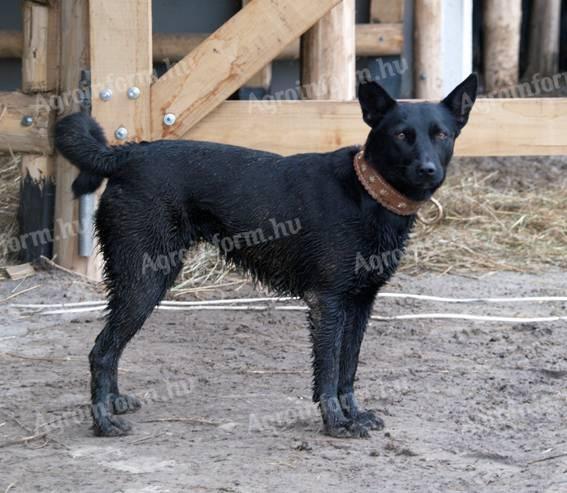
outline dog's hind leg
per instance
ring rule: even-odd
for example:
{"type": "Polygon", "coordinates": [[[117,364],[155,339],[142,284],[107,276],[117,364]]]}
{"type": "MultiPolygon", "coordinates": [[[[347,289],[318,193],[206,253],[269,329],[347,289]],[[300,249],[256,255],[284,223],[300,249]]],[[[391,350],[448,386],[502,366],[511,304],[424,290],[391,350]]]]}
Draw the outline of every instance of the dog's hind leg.
{"type": "MultiPolygon", "coordinates": [[[[95,434],[101,436],[113,436],[125,434],[130,430],[130,425],[123,419],[113,415],[139,407],[139,400],[120,394],[118,390],[117,375],[118,361],[126,345],[142,326],[155,307],[161,300],[177,276],[182,264],[180,256],[175,257],[175,261],[167,264],[164,270],[161,265],[145,266],[142,262],[144,253],[141,249],[134,253],[135,246],[113,244],[114,253],[120,251],[120,255],[106,255],[107,263],[106,267],[109,287],[109,311],[105,327],[98,336],[90,355],[92,412],[95,434]]],[[[172,259],[171,255],[164,254],[163,258],[172,259]]]]}
{"type": "Polygon", "coordinates": [[[314,377],[313,400],[319,403],[324,425],[325,434],[336,437],[368,437],[368,430],[363,426],[345,416],[342,410],[338,397],[338,389],[340,365],[340,357],[343,333],[346,319],[346,308],[342,299],[323,297],[318,297],[316,301],[309,303],[311,308],[309,318],[313,351],[313,365],[314,377]]]}
{"type": "Polygon", "coordinates": [[[383,420],[370,411],[361,410],[354,395],[354,382],[358,365],[360,350],[365,331],[371,312],[374,295],[356,298],[347,309],[347,318],[343,335],[340,362],[340,369],[338,389],[338,395],[342,410],[346,417],[355,421],[367,428],[373,430],[383,429],[384,425],[383,420]]]}

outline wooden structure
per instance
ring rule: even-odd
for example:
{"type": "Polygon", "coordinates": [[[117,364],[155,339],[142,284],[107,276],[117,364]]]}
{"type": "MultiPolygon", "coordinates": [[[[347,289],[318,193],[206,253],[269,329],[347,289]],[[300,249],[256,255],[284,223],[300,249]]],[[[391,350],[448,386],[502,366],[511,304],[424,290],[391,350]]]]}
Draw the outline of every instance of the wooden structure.
{"type": "Polygon", "coordinates": [[[485,0],[484,5],[484,13],[485,45],[484,56],[486,83],[486,90],[490,92],[516,85],[519,79],[519,60],[522,5],[522,0],[509,0],[505,2],[498,0],[485,0]]]}
{"type": "MultiPolygon", "coordinates": [[[[82,88],[89,88],[91,110],[115,145],[122,143],[125,131],[129,140],[168,138],[213,140],[289,154],[299,152],[320,152],[363,142],[367,134],[355,97],[354,56],[401,54],[403,44],[413,41],[403,38],[403,0],[371,0],[371,24],[354,25],[354,0],[289,0],[285,1],[261,0],[244,1],[244,8],[211,35],[163,35],[151,33],[151,0],[124,0],[118,4],[113,0],[53,0],[26,2],[23,33],[0,32],[0,56],[22,56],[25,92],[0,93],[0,150],[30,153],[24,160],[24,174],[39,182],[55,178],[57,189],[55,208],[55,260],[66,267],[96,279],[101,272],[96,256],[79,256],[75,227],[80,218],[79,203],[71,198],[70,185],[77,171],[60,156],[53,156],[52,130],[55,116],[86,109],[84,99],[73,97],[82,88]],[[302,57],[302,76],[304,84],[319,84],[324,77],[334,77],[335,84],[309,96],[315,101],[225,101],[228,96],[255,77],[265,85],[273,59],[302,57]],[[157,81],[152,76],[152,59],[181,60],[157,81]],[[65,103],[51,106],[45,102],[54,100],[65,103]],[[333,51],[327,48],[332,39],[333,51]]],[[[567,154],[567,99],[480,99],[473,110],[472,117],[456,147],[459,155],[538,155],[567,154]]],[[[416,81],[416,92],[427,97],[441,97],[440,69],[434,64],[440,37],[440,0],[416,0],[416,73],[425,76],[416,81]]]]}

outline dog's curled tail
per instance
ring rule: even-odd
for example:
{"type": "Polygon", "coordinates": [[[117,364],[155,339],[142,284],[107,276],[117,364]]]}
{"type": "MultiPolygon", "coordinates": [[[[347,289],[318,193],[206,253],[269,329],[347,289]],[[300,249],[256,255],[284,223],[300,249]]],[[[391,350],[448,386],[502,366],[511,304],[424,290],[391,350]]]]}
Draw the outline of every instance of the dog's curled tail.
{"type": "Polygon", "coordinates": [[[105,178],[110,177],[119,167],[118,153],[116,149],[108,145],[108,142],[100,125],[91,117],[84,113],[75,113],[61,119],[55,126],[55,145],[57,149],[66,159],[79,168],[80,173],[73,183],[72,188],[75,197],[94,192],[99,188],[105,178]]]}

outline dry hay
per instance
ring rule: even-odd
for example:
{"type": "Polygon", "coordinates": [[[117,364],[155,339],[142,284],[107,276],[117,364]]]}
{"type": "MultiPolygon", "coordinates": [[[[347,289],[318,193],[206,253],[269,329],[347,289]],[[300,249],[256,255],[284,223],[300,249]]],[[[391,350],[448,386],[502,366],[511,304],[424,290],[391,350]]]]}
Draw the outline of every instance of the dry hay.
{"type": "Polygon", "coordinates": [[[13,155],[0,155],[0,266],[6,265],[9,262],[15,260],[13,256],[9,251],[8,246],[9,239],[17,235],[18,230],[17,221],[17,215],[20,181],[20,170],[21,156],[13,155]]]}
{"type": "Polygon", "coordinates": [[[499,184],[501,173],[512,172],[508,170],[488,172],[474,171],[468,176],[461,174],[449,178],[448,182],[436,195],[445,208],[445,219],[433,226],[418,225],[413,235],[402,268],[405,272],[416,273],[425,271],[448,272],[476,272],[499,271],[536,272],[543,266],[567,268],[567,188],[565,182],[541,183],[526,190],[515,187],[502,188],[499,184]]]}
{"type": "MultiPolygon", "coordinates": [[[[440,223],[430,226],[418,224],[402,264],[402,271],[413,274],[429,271],[444,273],[484,273],[494,271],[536,272],[544,266],[567,269],[567,197],[566,162],[559,162],[559,167],[555,168],[552,159],[516,160],[477,160],[480,164],[468,162],[459,164],[437,196],[445,208],[445,217],[440,223]]],[[[203,245],[191,252],[172,296],[203,290],[204,285],[216,289],[226,287],[232,289],[242,284],[242,280],[218,255],[214,247],[203,245]]],[[[7,238],[17,233],[16,215],[19,184],[19,158],[4,155],[0,160],[0,265],[7,263],[7,238]]]]}

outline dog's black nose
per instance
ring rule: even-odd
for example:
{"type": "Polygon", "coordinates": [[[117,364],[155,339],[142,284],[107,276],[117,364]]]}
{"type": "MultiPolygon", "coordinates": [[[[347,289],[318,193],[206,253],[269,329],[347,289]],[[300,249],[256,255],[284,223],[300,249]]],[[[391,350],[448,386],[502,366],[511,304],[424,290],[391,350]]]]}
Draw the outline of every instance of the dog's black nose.
{"type": "Polygon", "coordinates": [[[436,167],[434,163],[430,161],[420,165],[418,169],[418,173],[423,177],[428,176],[433,176],[436,172],[436,167]]]}

